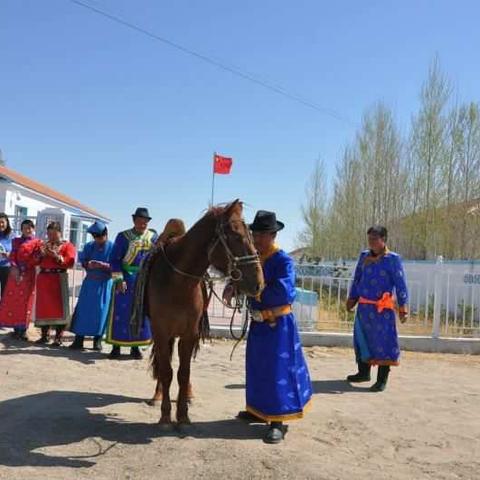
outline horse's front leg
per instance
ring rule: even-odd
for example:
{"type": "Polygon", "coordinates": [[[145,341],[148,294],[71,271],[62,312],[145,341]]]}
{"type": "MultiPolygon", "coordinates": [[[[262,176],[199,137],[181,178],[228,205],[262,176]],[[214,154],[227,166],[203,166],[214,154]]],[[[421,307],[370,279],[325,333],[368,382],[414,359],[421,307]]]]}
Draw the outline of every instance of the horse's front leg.
{"type": "Polygon", "coordinates": [[[189,393],[191,396],[190,373],[191,359],[196,339],[193,335],[192,337],[182,337],[179,342],[179,367],[177,375],[179,387],[179,393],[177,403],[177,415],[176,415],[178,424],[190,424],[190,420],[188,414],[188,407],[189,393]]]}

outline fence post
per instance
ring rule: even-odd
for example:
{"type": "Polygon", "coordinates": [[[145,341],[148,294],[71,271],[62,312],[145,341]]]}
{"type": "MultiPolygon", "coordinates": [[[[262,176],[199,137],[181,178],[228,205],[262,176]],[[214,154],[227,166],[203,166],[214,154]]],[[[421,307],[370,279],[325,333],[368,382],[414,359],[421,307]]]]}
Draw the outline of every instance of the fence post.
{"type": "Polygon", "coordinates": [[[77,268],[77,264],[76,261],[72,270],[72,295],[70,301],[71,302],[70,309],[71,313],[73,314],[75,304],[76,288],[76,280],[77,268]]]}
{"type": "Polygon", "coordinates": [[[436,260],[436,264],[434,276],[434,288],[433,292],[434,298],[433,319],[432,338],[440,338],[441,316],[442,294],[441,283],[443,271],[443,256],[438,256],[436,260]]]}

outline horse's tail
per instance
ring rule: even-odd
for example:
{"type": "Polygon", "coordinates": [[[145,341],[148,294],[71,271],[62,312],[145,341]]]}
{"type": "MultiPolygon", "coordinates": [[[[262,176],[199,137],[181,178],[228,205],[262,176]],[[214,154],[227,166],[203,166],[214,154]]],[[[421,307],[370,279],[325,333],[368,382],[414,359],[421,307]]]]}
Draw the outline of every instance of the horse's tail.
{"type": "Polygon", "coordinates": [[[195,359],[200,347],[200,340],[204,344],[206,340],[210,339],[210,325],[209,321],[208,308],[212,295],[213,291],[208,294],[207,288],[207,284],[203,281],[201,285],[204,303],[204,307],[200,318],[199,325],[199,334],[198,338],[194,347],[193,356],[195,359]]]}
{"type": "Polygon", "coordinates": [[[155,380],[159,380],[160,379],[159,366],[159,362],[157,350],[155,343],[154,343],[151,350],[150,357],[150,365],[152,373],[152,375],[155,380]]]}
{"type": "MultiPolygon", "coordinates": [[[[154,340],[152,347],[150,355],[150,366],[152,373],[153,379],[160,380],[160,362],[158,349],[157,345],[154,340]]],[[[169,348],[170,362],[172,361],[174,345],[175,343],[175,338],[171,338],[169,341],[169,348]]]]}

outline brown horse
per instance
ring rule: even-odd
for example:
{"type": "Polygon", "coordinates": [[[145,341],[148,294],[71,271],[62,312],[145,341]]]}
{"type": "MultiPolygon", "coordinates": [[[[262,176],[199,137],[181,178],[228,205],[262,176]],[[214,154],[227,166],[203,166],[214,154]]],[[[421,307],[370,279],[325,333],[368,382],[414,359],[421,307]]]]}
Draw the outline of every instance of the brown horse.
{"type": "Polygon", "coordinates": [[[188,412],[188,402],[191,358],[194,351],[198,348],[200,335],[199,326],[206,307],[205,276],[210,265],[221,271],[234,285],[238,292],[253,296],[257,295],[263,287],[263,274],[250,232],[242,217],[242,203],[237,200],[225,207],[213,207],[183,236],[164,246],[160,245],[158,249],[151,259],[145,299],[151,321],[154,344],[152,354],[152,363],[154,376],[157,380],[157,387],[151,403],[162,399],[160,424],[169,425],[171,421],[171,402],[169,392],[173,374],[171,360],[174,338],[179,337],[178,350],[180,362],[177,377],[179,385],[176,418],[179,425],[190,423],[188,412]]]}

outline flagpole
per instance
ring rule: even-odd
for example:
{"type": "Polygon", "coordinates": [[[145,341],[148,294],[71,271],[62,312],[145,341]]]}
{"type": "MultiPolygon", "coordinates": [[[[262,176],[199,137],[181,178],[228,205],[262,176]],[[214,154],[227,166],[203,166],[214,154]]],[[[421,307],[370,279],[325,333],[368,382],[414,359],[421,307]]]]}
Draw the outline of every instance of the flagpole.
{"type": "Polygon", "coordinates": [[[214,195],[215,177],[215,161],[216,153],[215,151],[213,155],[212,168],[212,182],[211,201],[211,207],[213,207],[214,203],[214,195]]]}

